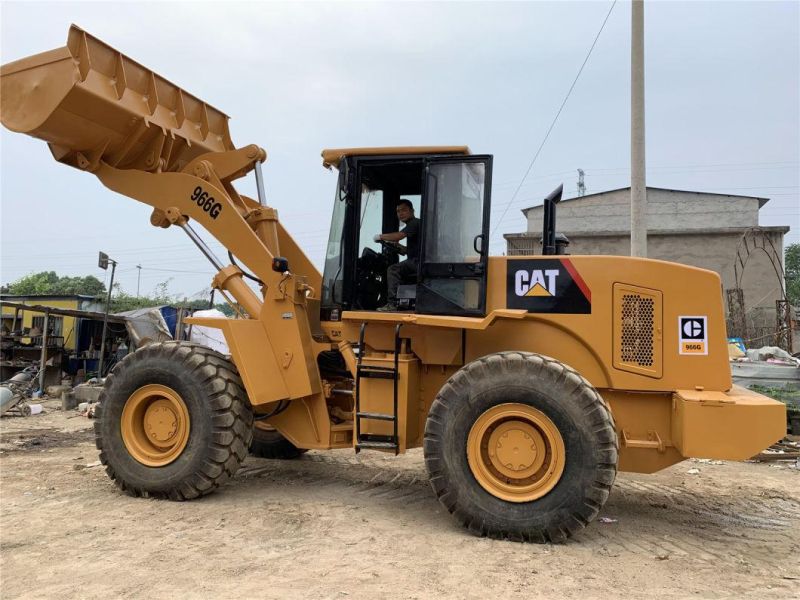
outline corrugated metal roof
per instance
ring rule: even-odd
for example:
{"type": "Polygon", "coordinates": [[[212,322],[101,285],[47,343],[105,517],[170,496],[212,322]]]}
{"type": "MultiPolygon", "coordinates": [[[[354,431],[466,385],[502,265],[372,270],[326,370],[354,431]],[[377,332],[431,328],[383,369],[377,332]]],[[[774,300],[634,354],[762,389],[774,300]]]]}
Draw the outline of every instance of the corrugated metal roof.
{"type": "Polygon", "coordinates": [[[0,294],[0,300],[16,300],[16,301],[28,299],[42,300],[43,299],[53,299],[64,300],[68,299],[85,300],[97,300],[97,297],[88,295],[66,294],[58,295],[60,294],[46,294],[36,295],[38,294],[24,295],[0,294]]]}

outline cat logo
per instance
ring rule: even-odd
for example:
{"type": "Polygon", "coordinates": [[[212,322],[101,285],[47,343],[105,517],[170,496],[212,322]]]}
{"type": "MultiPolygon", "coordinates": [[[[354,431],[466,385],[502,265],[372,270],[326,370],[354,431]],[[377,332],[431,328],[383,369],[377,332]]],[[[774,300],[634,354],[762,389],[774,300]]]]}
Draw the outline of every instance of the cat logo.
{"type": "Polygon", "coordinates": [[[517,296],[540,297],[554,297],[556,294],[556,280],[559,274],[559,269],[535,270],[529,272],[523,269],[515,271],[515,292],[517,296]]]}
{"type": "Polygon", "coordinates": [[[679,354],[684,355],[708,355],[707,316],[679,316],[679,354]]]}
{"type": "Polygon", "coordinates": [[[527,310],[529,312],[546,313],[591,314],[591,292],[569,259],[557,259],[508,259],[507,264],[507,307],[527,310]]]}

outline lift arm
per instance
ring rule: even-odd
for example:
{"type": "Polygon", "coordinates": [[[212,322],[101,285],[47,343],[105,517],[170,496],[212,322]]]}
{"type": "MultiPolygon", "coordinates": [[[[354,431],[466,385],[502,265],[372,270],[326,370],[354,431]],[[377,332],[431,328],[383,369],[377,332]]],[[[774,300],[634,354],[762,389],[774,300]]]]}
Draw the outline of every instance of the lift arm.
{"type": "MultiPolygon", "coordinates": [[[[256,169],[260,179],[260,163],[266,160],[266,152],[254,144],[236,150],[231,140],[226,115],[73,25],[69,30],[67,46],[4,65],[0,71],[0,117],[5,128],[46,140],[56,161],[95,174],[107,188],[153,207],[151,223],[162,228],[176,225],[184,229],[218,270],[212,286],[231,294],[244,309],[251,324],[203,323],[224,329],[230,345],[255,407],[282,399],[302,399],[316,406],[321,398],[321,385],[313,351],[307,308],[309,301],[318,298],[322,276],[281,226],[274,209],[237,193],[231,182],[256,169]],[[241,268],[219,262],[191,227],[190,220],[197,221],[261,281],[260,295],[243,281],[241,268]],[[273,269],[273,258],[286,257],[289,269],[273,269]]],[[[326,432],[317,432],[317,444],[327,443],[326,432]]]]}

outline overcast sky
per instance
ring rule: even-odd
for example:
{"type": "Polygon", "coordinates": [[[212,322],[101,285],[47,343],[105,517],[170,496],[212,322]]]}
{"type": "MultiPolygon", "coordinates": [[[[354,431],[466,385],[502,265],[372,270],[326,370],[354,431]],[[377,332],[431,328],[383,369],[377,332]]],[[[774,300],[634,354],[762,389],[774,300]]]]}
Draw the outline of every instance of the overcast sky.
{"type": "MultiPolygon", "coordinates": [[[[72,22],[231,116],[230,128],[236,146],[257,143],[270,153],[264,171],[270,204],[317,265],[323,261],[336,175],[321,168],[320,150],[327,147],[468,144],[475,153],[494,154],[492,254],[504,252],[502,234],[526,229],[521,209],[536,204],[561,181],[569,198],[576,194],[577,168],[585,169],[588,194],[629,185],[630,3],[619,1],[532,172],[512,205],[508,205],[607,13],[612,2],[452,3],[53,3],[4,1],[0,6],[0,57],[4,63],[64,45],[72,22]]],[[[769,197],[761,213],[761,224],[791,226],[786,244],[800,240],[800,2],[658,2],[647,0],[645,15],[647,183],[651,186],[769,197]]],[[[1,129],[0,280],[5,283],[37,270],[54,270],[63,275],[105,274],[95,266],[98,249],[119,260],[118,279],[127,292],[136,293],[137,265],[141,265],[141,293],[170,278],[169,291],[193,296],[207,290],[213,270],[180,230],[157,230],[149,224],[150,207],[109,192],[93,176],[54,162],[44,142],[1,129]]],[[[246,180],[237,189],[255,197],[254,181],[246,180]]]]}

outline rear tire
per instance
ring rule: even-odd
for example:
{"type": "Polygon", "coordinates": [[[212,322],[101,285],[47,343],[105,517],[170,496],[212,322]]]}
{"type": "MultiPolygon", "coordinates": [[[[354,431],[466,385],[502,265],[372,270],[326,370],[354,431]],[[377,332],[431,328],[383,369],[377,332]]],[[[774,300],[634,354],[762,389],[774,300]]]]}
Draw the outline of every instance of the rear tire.
{"type": "Polygon", "coordinates": [[[182,342],[167,342],[148,345],[125,357],[107,377],[97,410],[95,428],[96,444],[108,475],[122,490],[131,495],[186,500],[210,493],[232,477],[246,456],[252,433],[252,413],[238,373],[228,358],[204,346],[182,342]]]}
{"type": "Polygon", "coordinates": [[[253,428],[253,435],[250,447],[250,453],[261,458],[272,459],[294,459],[308,451],[295,446],[275,429],[256,421],[253,428]]]}
{"type": "Polygon", "coordinates": [[[613,419],[605,403],[594,388],[574,370],[551,358],[525,352],[504,352],[486,356],[467,365],[455,374],[441,389],[432,406],[427,420],[424,439],[425,462],[436,497],[458,521],[476,535],[543,543],[563,541],[584,527],[596,517],[609,495],[617,471],[618,443],[613,419]]]}

